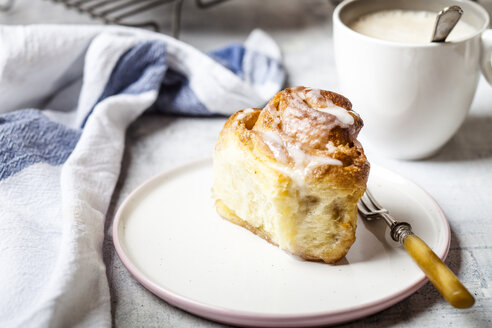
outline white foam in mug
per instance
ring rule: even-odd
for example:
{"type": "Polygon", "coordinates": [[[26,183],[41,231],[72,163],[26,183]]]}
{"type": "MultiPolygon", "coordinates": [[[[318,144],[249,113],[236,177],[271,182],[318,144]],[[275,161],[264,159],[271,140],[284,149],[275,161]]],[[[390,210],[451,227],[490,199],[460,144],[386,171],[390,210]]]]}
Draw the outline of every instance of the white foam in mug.
{"type": "Polygon", "coordinates": [[[492,84],[492,30],[488,29],[490,16],[480,5],[470,1],[443,0],[346,0],[335,9],[333,17],[334,31],[334,52],[340,91],[351,100],[354,110],[358,112],[364,121],[364,127],[360,136],[366,148],[393,158],[406,159],[416,159],[428,157],[436,152],[452,137],[462,124],[470,108],[477,86],[481,71],[486,79],[492,84]],[[458,5],[463,9],[462,23],[450,42],[430,43],[435,16],[431,17],[426,12],[436,13],[447,6],[458,5]],[[377,30],[376,35],[368,36],[373,30],[377,30]],[[409,26],[412,33],[407,33],[409,26]],[[354,31],[360,28],[361,33],[354,31]]]}
{"type": "MultiPolygon", "coordinates": [[[[350,28],[358,32],[368,36],[384,40],[406,43],[428,43],[431,39],[436,19],[437,12],[393,9],[395,10],[384,10],[360,16],[357,20],[350,24],[350,28]]],[[[457,41],[468,37],[476,32],[475,28],[461,19],[448,37],[446,41],[457,41]]]]}

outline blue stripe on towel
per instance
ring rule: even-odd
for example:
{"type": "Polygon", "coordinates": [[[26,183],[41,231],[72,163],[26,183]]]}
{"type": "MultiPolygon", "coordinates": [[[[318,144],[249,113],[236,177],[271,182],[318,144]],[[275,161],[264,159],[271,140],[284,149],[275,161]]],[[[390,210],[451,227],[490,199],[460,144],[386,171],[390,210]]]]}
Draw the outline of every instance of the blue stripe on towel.
{"type": "Polygon", "coordinates": [[[215,60],[230,70],[237,75],[243,80],[255,84],[263,84],[269,82],[278,82],[281,84],[285,79],[285,70],[280,62],[263,54],[246,48],[240,44],[232,44],[232,45],[210,52],[209,55],[215,60]]]}
{"type": "Polygon", "coordinates": [[[158,89],[167,68],[165,53],[166,53],[166,46],[164,42],[158,41],[146,41],[138,43],[128,51],[119,59],[103,92],[98,102],[103,100],[108,97],[118,94],[137,94],[152,90],[158,89]]]}
{"type": "MultiPolygon", "coordinates": [[[[234,44],[208,53],[210,57],[225,67],[230,70],[240,78],[258,84],[265,83],[275,77],[282,81],[285,79],[285,73],[281,63],[260,53],[246,49],[243,45],[238,44],[234,44]]],[[[211,115],[210,111],[203,105],[190,87],[187,77],[181,73],[169,68],[163,80],[160,94],[153,108],[159,112],[170,113],[185,115],[211,115]]]]}
{"type": "Polygon", "coordinates": [[[63,164],[72,152],[80,137],[80,131],[71,129],[65,126],[50,120],[39,111],[30,109],[26,109],[0,115],[0,181],[35,163],[44,162],[53,165],[59,165],[63,164]]]}
{"type": "MultiPolygon", "coordinates": [[[[189,85],[189,81],[185,75],[168,67],[166,60],[166,44],[162,41],[145,41],[137,44],[124,54],[118,61],[114,68],[103,92],[96,104],[111,96],[121,94],[137,94],[152,90],[159,90],[159,95],[152,109],[163,113],[169,113],[189,115],[212,115],[209,111],[199,100],[189,85]]],[[[84,121],[82,126],[85,126],[87,120],[94,109],[95,105],[84,121]]]]}
{"type": "MultiPolygon", "coordinates": [[[[200,101],[190,86],[186,75],[168,66],[166,59],[166,45],[164,41],[144,41],[137,44],[120,57],[114,68],[103,92],[96,104],[109,97],[120,94],[137,94],[152,90],[159,90],[159,95],[151,110],[163,113],[171,113],[175,114],[207,116],[212,114],[207,107],[200,101]]],[[[259,84],[265,83],[275,76],[285,77],[281,64],[277,61],[262,54],[249,50],[238,44],[233,45],[208,53],[212,58],[230,70],[244,80],[259,84]]],[[[82,126],[85,126],[87,119],[94,109],[95,105],[86,118],[82,126]]]]}
{"type": "Polygon", "coordinates": [[[164,75],[167,69],[166,56],[165,58],[166,48],[165,42],[159,41],[146,41],[137,43],[137,44],[120,57],[114,68],[102,94],[84,121],[82,126],[85,126],[87,120],[98,103],[109,97],[119,94],[137,94],[146,92],[152,90],[158,90],[164,75]]]}
{"type": "Polygon", "coordinates": [[[212,58],[230,70],[235,74],[242,78],[243,74],[243,58],[246,51],[243,45],[237,44],[234,44],[208,53],[212,58]]]}
{"type": "Polygon", "coordinates": [[[185,75],[169,68],[162,83],[159,95],[152,109],[164,113],[169,113],[185,115],[197,115],[206,116],[211,114],[207,107],[201,103],[189,85],[189,81],[185,75]]]}

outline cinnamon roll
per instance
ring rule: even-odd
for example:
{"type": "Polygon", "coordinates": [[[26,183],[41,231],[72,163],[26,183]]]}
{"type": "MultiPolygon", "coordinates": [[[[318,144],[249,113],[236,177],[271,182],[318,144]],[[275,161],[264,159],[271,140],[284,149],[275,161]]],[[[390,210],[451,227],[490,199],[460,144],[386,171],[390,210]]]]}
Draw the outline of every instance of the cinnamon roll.
{"type": "Polygon", "coordinates": [[[356,138],[363,125],[361,118],[352,110],[350,100],[334,92],[295,86],[281,91],[262,109],[249,108],[238,111],[227,120],[219,136],[214,153],[214,179],[213,192],[217,211],[223,218],[248,229],[259,236],[287,251],[308,260],[321,260],[328,263],[332,263],[344,257],[355,240],[357,213],[356,204],[365,191],[369,170],[369,165],[362,147],[356,138]]]}

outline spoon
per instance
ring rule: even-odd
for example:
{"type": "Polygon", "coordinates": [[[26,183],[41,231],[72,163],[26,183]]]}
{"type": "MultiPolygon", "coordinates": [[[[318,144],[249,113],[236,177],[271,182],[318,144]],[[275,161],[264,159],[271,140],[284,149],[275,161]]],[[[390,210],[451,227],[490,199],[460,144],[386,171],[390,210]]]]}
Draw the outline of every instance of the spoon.
{"type": "Polygon", "coordinates": [[[464,11],[458,6],[451,6],[445,8],[439,12],[436,18],[436,22],[434,28],[434,30],[431,42],[444,42],[448,36],[460,19],[464,11]]]}

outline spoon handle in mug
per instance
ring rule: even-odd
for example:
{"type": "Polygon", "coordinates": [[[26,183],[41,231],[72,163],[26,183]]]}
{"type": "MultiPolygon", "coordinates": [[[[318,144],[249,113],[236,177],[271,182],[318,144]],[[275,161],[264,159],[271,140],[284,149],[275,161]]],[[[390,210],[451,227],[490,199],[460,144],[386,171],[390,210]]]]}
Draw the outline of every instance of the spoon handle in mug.
{"type": "Polygon", "coordinates": [[[458,22],[463,14],[463,10],[458,6],[451,6],[445,8],[438,13],[436,20],[432,38],[431,42],[445,42],[446,39],[458,22]]]}
{"type": "Polygon", "coordinates": [[[414,234],[408,234],[403,241],[403,245],[409,254],[422,270],[429,280],[450,304],[457,308],[470,308],[475,302],[474,298],[454,274],[440,259],[429,247],[427,244],[414,234]]]}

